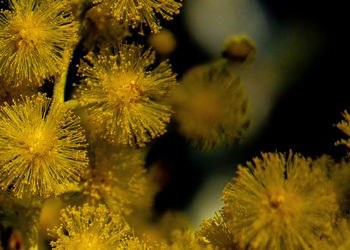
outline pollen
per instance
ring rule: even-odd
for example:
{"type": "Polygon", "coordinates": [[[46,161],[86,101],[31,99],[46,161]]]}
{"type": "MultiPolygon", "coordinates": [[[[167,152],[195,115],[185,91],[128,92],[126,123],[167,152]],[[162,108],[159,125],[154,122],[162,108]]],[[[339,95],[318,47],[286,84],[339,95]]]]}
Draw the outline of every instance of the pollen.
{"type": "Polygon", "coordinates": [[[14,101],[12,105],[6,103],[0,109],[0,185],[3,190],[11,190],[16,197],[21,198],[27,195],[37,195],[45,198],[63,193],[71,185],[79,181],[80,173],[87,165],[87,153],[84,132],[81,128],[79,118],[75,116],[66,108],[64,104],[53,103],[45,95],[39,94],[35,96],[22,98],[21,102],[14,101]]]}
{"type": "Polygon", "coordinates": [[[65,1],[31,0],[10,0],[10,11],[0,10],[0,74],[10,82],[14,86],[26,85],[31,86],[41,86],[44,79],[59,72],[62,67],[63,61],[63,51],[70,49],[73,44],[77,41],[77,24],[71,15],[66,13],[66,5],[65,1]]]}
{"type": "Polygon", "coordinates": [[[170,121],[171,111],[170,106],[163,104],[162,101],[176,84],[176,79],[167,61],[162,62],[156,66],[153,65],[155,61],[155,53],[150,50],[143,51],[143,46],[121,44],[112,50],[103,50],[100,55],[90,54],[85,58],[89,63],[83,61],[79,71],[84,80],[78,91],[76,97],[80,105],[89,109],[91,123],[95,124],[96,131],[100,134],[103,139],[107,139],[111,144],[125,144],[143,146],[152,139],[161,135],[166,132],[166,125],[170,121]]]}

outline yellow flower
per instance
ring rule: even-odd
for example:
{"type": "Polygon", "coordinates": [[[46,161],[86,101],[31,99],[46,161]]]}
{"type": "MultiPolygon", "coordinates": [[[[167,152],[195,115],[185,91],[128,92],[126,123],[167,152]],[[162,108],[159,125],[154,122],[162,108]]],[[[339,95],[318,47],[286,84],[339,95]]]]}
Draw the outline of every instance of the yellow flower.
{"type": "Polygon", "coordinates": [[[327,155],[324,155],[312,161],[312,168],[319,168],[323,172],[326,177],[330,179],[330,180],[333,185],[333,189],[336,195],[337,202],[339,206],[341,212],[345,215],[349,214],[350,208],[350,182],[349,184],[350,176],[350,163],[348,159],[342,159],[338,162],[334,160],[334,159],[327,155]]]}
{"type": "Polygon", "coordinates": [[[180,133],[190,140],[193,145],[204,150],[209,150],[221,144],[232,144],[239,141],[250,123],[249,108],[248,99],[239,78],[232,72],[228,69],[226,65],[220,62],[211,65],[199,66],[186,73],[181,81],[181,85],[176,89],[172,98],[172,102],[175,112],[175,118],[178,124],[180,133]]]}
{"type": "MultiPolygon", "coordinates": [[[[342,131],[348,136],[350,137],[350,115],[346,109],[343,114],[344,120],[343,120],[337,124],[336,123],[336,127],[340,129],[342,131]]],[[[348,139],[342,139],[336,142],[336,145],[343,144],[350,148],[350,138],[346,138],[348,139]]]]}
{"type": "Polygon", "coordinates": [[[50,243],[53,248],[59,250],[96,250],[119,249],[123,249],[123,247],[132,235],[132,231],[126,222],[118,215],[111,214],[104,205],[101,204],[97,207],[92,206],[85,204],[81,207],[69,206],[65,209],[61,211],[61,215],[60,219],[61,223],[60,227],[50,231],[51,234],[58,237],[56,241],[50,243]]]}
{"type": "Polygon", "coordinates": [[[28,96],[30,96],[37,92],[38,91],[34,88],[31,88],[27,86],[23,86],[20,88],[15,87],[8,83],[4,78],[0,76],[0,102],[1,106],[4,102],[10,102],[14,99],[19,99],[21,95],[28,96]]]}
{"type": "Polygon", "coordinates": [[[223,191],[223,199],[225,203],[223,210],[228,228],[237,239],[241,247],[249,247],[261,249],[309,249],[317,244],[321,236],[327,236],[331,231],[335,221],[335,216],[338,210],[335,196],[330,183],[319,169],[310,169],[311,160],[296,154],[290,154],[286,160],[284,154],[274,153],[262,153],[262,159],[254,158],[252,162],[248,162],[246,167],[239,166],[235,183],[229,183],[223,191]]]}
{"type": "Polygon", "coordinates": [[[82,62],[80,69],[80,73],[85,79],[85,85],[80,86],[80,94],[78,98],[80,105],[88,107],[91,120],[96,126],[96,132],[100,133],[102,137],[115,144],[125,144],[143,146],[152,139],[163,134],[166,130],[166,124],[169,122],[171,113],[170,107],[160,103],[159,98],[166,96],[168,92],[176,83],[175,75],[173,74],[167,61],[162,62],[152,70],[150,68],[153,64],[155,60],[154,52],[150,50],[143,52],[142,46],[132,45],[121,45],[113,50],[103,50],[101,55],[89,54],[85,59],[91,62],[82,62]]]}
{"type": "Polygon", "coordinates": [[[235,249],[239,249],[237,242],[234,239],[233,234],[229,230],[224,219],[222,212],[220,211],[216,216],[207,220],[203,220],[200,226],[200,229],[196,232],[199,237],[203,237],[205,242],[211,244],[219,249],[228,249],[232,250],[235,249]]]}
{"type": "Polygon", "coordinates": [[[52,103],[50,99],[39,93],[37,96],[23,98],[21,103],[14,102],[11,106],[6,102],[0,109],[0,185],[3,190],[10,189],[16,196],[20,198],[25,194],[32,194],[46,197],[63,193],[71,185],[78,182],[80,173],[87,165],[87,154],[84,134],[79,122],[79,118],[75,116],[66,108],[64,104],[52,103]]]}
{"type": "Polygon", "coordinates": [[[34,0],[9,0],[11,11],[0,11],[0,74],[10,81],[15,86],[25,85],[38,86],[42,85],[43,79],[60,72],[63,61],[63,52],[71,47],[72,43],[77,42],[77,25],[72,16],[66,13],[66,5],[65,1],[34,0]]]}
{"type": "Polygon", "coordinates": [[[109,13],[116,18],[117,21],[121,21],[127,24],[133,28],[140,27],[140,33],[143,34],[143,25],[149,26],[152,32],[156,32],[161,29],[160,22],[156,16],[157,15],[161,16],[167,20],[171,20],[173,15],[179,13],[179,9],[182,5],[180,2],[183,0],[132,0],[134,1],[126,0],[93,0],[93,3],[100,3],[101,8],[105,10],[109,13]]]}
{"type": "Polygon", "coordinates": [[[138,150],[132,150],[128,148],[119,149],[119,152],[106,154],[107,150],[105,148],[98,146],[98,150],[91,161],[92,165],[90,169],[88,169],[82,178],[83,180],[83,193],[97,200],[103,200],[108,206],[110,211],[128,215],[133,210],[134,204],[143,199],[144,193],[147,187],[147,180],[145,175],[146,171],[143,167],[144,163],[143,159],[144,153],[138,150]]]}
{"type": "Polygon", "coordinates": [[[159,32],[160,33],[151,34],[148,39],[149,44],[159,55],[163,56],[167,56],[172,53],[175,49],[177,45],[177,43],[176,39],[174,35],[170,30],[164,29],[159,32]]]}
{"type": "Polygon", "coordinates": [[[87,11],[83,20],[82,27],[82,36],[84,37],[83,44],[87,51],[92,50],[96,47],[105,48],[113,46],[120,41],[131,35],[127,25],[116,21],[114,18],[106,14],[98,5],[93,7],[87,11]]]}

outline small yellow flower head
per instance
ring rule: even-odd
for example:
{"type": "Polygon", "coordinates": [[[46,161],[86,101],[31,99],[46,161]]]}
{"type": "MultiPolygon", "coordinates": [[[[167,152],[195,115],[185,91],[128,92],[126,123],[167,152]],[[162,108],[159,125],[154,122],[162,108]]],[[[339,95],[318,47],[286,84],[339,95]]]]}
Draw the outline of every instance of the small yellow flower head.
{"type": "Polygon", "coordinates": [[[0,187],[5,190],[10,189],[16,197],[21,198],[26,194],[31,194],[46,197],[63,193],[71,185],[78,182],[81,171],[87,166],[87,154],[84,134],[79,122],[79,118],[73,115],[63,104],[53,103],[44,95],[40,94],[36,96],[23,98],[21,103],[14,101],[11,107],[7,102],[0,109],[0,187]]]}
{"type": "Polygon", "coordinates": [[[233,63],[244,66],[252,62],[254,59],[256,51],[256,47],[254,43],[249,37],[242,35],[239,35],[235,36],[231,36],[226,39],[224,43],[222,53],[224,57],[228,59],[233,63]]]}
{"type": "Polygon", "coordinates": [[[177,43],[176,39],[174,35],[170,30],[164,29],[159,32],[160,33],[151,34],[149,37],[148,42],[152,48],[154,48],[157,53],[162,56],[167,56],[173,52],[176,47],[177,43]]]}
{"type": "Polygon", "coordinates": [[[169,90],[176,84],[176,79],[167,61],[162,62],[152,70],[150,68],[153,64],[155,60],[154,52],[150,50],[143,52],[143,47],[135,45],[121,45],[113,50],[103,50],[101,55],[90,54],[85,58],[91,63],[83,62],[79,70],[82,76],[85,77],[85,85],[80,86],[80,95],[78,99],[80,106],[88,106],[92,124],[93,122],[96,126],[96,132],[99,132],[103,138],[114,144],[125,144],[143,146],[152,139],[163,134],[166,130],[166,125],[170,119],[171,111],[170,107],[160,103],[159,99],[167,95],[169,90]]]}
{"type": "Polygon", "coordinates": [[[85,17],[82,24],[82,32],[84,39],[83,45],[87,51],[94,49],[94,46],[98,46],[100,48],[105,48],[113,46],[120,41],[121,41],[128,36],[131,36],[127,25],[116,21],[115,19],[106,13],[98,5],[93,7],[86,12],[85,17]]]}
{"type": "Polygon", "coordinates": [[[204,242],[212,244],[213,246],[218,248],[219,249],[239,249],[237,242],[234,239],[233,235],[229,230],[224,219],[223,215],[220,210],[220,212],[216,214],[216,216],[207,220],[203,220],[200,226],[200,230],[196,232],[198,236],[204,238],[204,242]]]}
{"type": "Polygon", "coordinates": [[[343,120],[337,124],[336,123],[336,127],[345,133],[349,138],[347,139],[342,139],[336,142],[335,145],[345,144],[349,149],[350,147],[350,119],[350,115],[346,109],[343,114],[344,120],[343,120]]]}
{"type": "Polygon", "coordinates": [[[101,199],[106,202],[109,208],[112,212],[116,212],[124,214],[129,214],[133,209],[133,205],[143,198],[147,183],[145,173],[146,171],[143,167],[144,163],[143,158],[144,154],[138,150],[133,150],[126,148],[128,149],[121,149],[118,153],[114,153],[106,156],[105,150],[97,151],[94,160],[92,168],[88,169],[82,178],[84,182],[83,193],[94,199],[99,200],[101,199]]]}
{"type": "Polygon", "coordinates": [[[116,18],[117,21],[121,21],[127,24],[133,28],[140,27],[140,33],[143,34],[143,27],[144,25],[148,26],[152,32],[157,32],[161,29],[160,22],[156,16],[158,15],[162,16],[165,20],[171,20],[173,15],[179,13],[179,9],[182,5],[180,2],[183,0],[132,0],[134,1],[126,0],[93,0],[93,3],[100,3],[101,8],[106,10],[109,13],[116,18]]]}
{"type": "Polygon", "coordinates": [[[329,234],[335,221],[335,216],[338,209],[335,196],[330,183],[319,169],[310,169],[311,160],[297,154],[291,155],[286,159],[284,155],[279,153],[262,153],[262,159],[254,157],[253,162],[248,162],[246,167],[238,166],[238,176],[234,179],[235,183],[228,183],[223,192],[223,199],[225,203],[223,210],[228,228],[243,248],[248,247],[260,249],[309,249],[317,244],[321,236],[329,234]]]}
{"type": "Polygon", "coordinates": [[[8,82],[0,76],[0,105],[1,105],[5,102],[10,102],[14,99],[19,99],[21,95],[28,96],[30,96],[37,92],[38,91],[34,88],[31,88],[27,86],[23,86],[20,88],[15,87],[10,84],[8,84],[8,82]]]}
{"type": "Polygon", "coordinates": [[[72,16],[66,13],[66,5],[65,1],[34,0],[9,0],[11,11],[0,11],[0,74],[10,81],[15,86],[25,85],[36,86],[41,86],[45,78],[60,72],[63,61],[63,51],[70,49],[71,45],[77,40],[77,25],[72,16]]]}
{"type": "Polygon", "coordinates": [[[128,224],[124,221],[122,217],[110,213],[105,206],[101,204],[97,207],[92,206],[85,204],[81,207],[69,206],[65,209],[61,211],[61,225],[53,231],[49,232],[58,237],[56,241],[50,243],[53,248],[59,250],[96,250],[119,249],[124,249],[125,242],[131,237],[132,233],[128,224]]]}
{"type": "Polygon", "coordinates": [[[204,150],[209,150],[224,143],[230,145],[239,141],[249,125],[250,121],[248,99],[239,78],[224,65],[216,64],[207,66],[200,66],[193,69],[184,76],[179,87],[175,91],[172,100],[175,112],[175,118],[178,124],[180,133],[190,140],[194,146],[204,150]]]}

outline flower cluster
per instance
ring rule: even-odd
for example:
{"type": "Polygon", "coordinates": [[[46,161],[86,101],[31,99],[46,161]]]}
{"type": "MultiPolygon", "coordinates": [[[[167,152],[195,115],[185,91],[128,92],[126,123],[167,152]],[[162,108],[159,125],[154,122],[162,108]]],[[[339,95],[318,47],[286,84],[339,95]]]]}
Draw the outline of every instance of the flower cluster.
{"type": "MultiPolygon", "coordinates": [[[[236,175],[224,188],[222,198],[224,204],[214,217],[204,220],[198,229],[193,230],[186,216],[179,212],[156,213],[152,207],[158,191],[171,182],[166,156],[160,161],[152,159],[152,146],[161,144],[161,140],[155,140],[169,131],[199,150],[208,151],[222,145],[230,146],[241,142],[251,122],[248,97],[240,72],[254,59],[256,47],[251,39],[242,35],[229,37],[224,43],[221,59],[193,67],[178,78],[172,68],[173,58],[167,59],[180,43],[171,29],[160,32],[163,19],[169,20],[179,13],[182,0],[7,0],[0,3],[0,130],[0,249],[38,249],[42,238],[54,249],[74,250],[79,249],[177,249],[345,249],[349,249],[350,168],[349,159],[345,157],[338,161],[327,155],[314,159],[291,153],[265,153],[238,167],[236,175]]],[[[350,114],[345,110],[344,120],[335,126],[350,136],[350,114]]],[[[341,139],[337,144],[350,145],[350,139],[341,139]]]]}

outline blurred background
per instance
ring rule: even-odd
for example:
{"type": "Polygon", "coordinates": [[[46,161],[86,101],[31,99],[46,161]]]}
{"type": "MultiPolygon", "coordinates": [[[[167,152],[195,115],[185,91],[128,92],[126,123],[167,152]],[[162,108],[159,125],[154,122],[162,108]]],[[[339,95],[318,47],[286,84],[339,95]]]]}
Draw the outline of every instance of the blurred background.
{"type": "Polygon", "coordinates": [[[247,67],[234,69],[242,78],[244,87],[250,99],[252,123],[242,144],[231,147],[221,147],[209,152],[202,152],[190,147],[184,138],[177,134],[172,125],[169,126],[169,132],[153,143],[147,159],[148,167],[157,164],[162,170],[161,175],[157,177],[162,186],[162,191],[156,196],[155,209],[159,215],[168,210],[180,210],[188,213],[194,226],[198,226],[201,220],[213,216],[215,211],[221,208],[222,204],[220,199],[222,190],[234,175],[237,164],[243,164],[263,152],[298,152],[313,158],[327,153],[338,159],[346,155],[346,149],[341,146],[334,147],[334,142],[345,136],[334,125],[342,119],[341,113],[350,106],[348,95],[348,60],[349,56],[346,13],[345,3],[340,1],[331,2],[292,0],[279,1],[275,0],[184,0],[181,12],[172,22],[164,22],[163,26],[174,34],[176,41],[176,48],[170,55],[170,60],[176,73],[181,77],[184,72],[193,66],[220,58],[223,41],[230,35],[245,34],[253,39],[257,47],[256,60],[247,67]]]}

